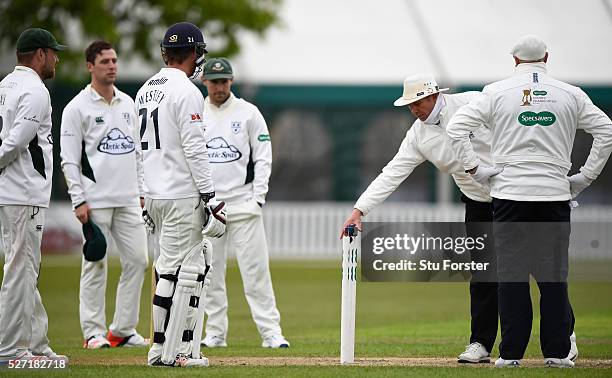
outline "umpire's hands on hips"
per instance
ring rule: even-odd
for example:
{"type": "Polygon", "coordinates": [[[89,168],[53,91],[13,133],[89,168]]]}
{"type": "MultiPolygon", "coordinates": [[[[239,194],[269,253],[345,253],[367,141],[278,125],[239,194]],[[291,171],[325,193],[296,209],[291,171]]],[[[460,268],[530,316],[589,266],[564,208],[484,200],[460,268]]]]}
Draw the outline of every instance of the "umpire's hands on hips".
{"type": "Polygon", "coordinates": [[[362,228],[361,217],[362,219],[363,214],[360,210],[355,208],[351,213],[349,217],[344,223],[341,229],[340,236],[340,240],[343,237],[345,228],[349,225],[351,224],[355,224],[358,230],[362,232],[362,228]]]}
{"type": "Polygon", "coordinates": [[[576,198],[579,194],[591,184],[594,180],[587,177],[580,172],[567,178],[570,184],[570,191],[572,199],[576,198]]]}
{"type": "Polygon", "coordinates": [[[502,172],[504,167],[496,168],[498,167],[490,167],[481,165],[475,168],[475,172],[470,172],[472,178],[476,181],[483,185],[489,186],[490,178],[502,172]]]}

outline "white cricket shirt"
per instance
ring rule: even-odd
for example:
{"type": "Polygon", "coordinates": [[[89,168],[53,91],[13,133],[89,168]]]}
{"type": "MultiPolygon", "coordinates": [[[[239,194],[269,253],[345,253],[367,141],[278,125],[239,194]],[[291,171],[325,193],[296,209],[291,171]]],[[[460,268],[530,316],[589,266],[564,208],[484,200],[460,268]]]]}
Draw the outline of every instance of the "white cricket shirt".
{"type": "Polygon", "coordinates": [[[196,197],[200,194],[214,191],[208,159],[202,119],[202,113],[204,106],[204,99],[201,92],[188,78],[184,72],[178,69],[165,67],[147,81],[138,92],[135,99],[136,112],[139,118],[141,142],[144,161],[145,190],[146,196],[155,199],[176,199],[196,197]]]}
{"type": "Polygon", "coordinates": [[[128,95],[114,88],[114,95],[110,104],[88,84],[84,89],[67,104],[62,115],[60,143],[61,147],[62,168],[66,179],[73,208],[85,202],[92,208],[101,208],[139,206],[139,197],[141,193],[139,189],[137,174],[141,159],[137,157],[139,153],[138,136],[138,120],[134,112],[134,102],[128,95]]]}
{"type": "Polygon", "coordinates": [[[256,106],[242,99],[236,98],[232,92],[229,98],[222,105],[218,107],[211,103],[209,98],[205,98],[204,115],[205,134],[207,142],[207,149],[217,196],[221,200],[230,203],[253,199],[257,202],[263,204],[268,190],[268,184],[271,172],[272,156],[272,148],[268,129],[265,120],[256,106]]]}
{"type": "Polygon", "coordinates": [[[16,66],[13,72],[7,75],[0,83],[0,205],[26,205],[42,207],[48,207],[50,200],[53,164],[51,128],[52,124],[51,117],[52,109],[49,93],[38,74],[33,70],[24,66],[16,66]]]}

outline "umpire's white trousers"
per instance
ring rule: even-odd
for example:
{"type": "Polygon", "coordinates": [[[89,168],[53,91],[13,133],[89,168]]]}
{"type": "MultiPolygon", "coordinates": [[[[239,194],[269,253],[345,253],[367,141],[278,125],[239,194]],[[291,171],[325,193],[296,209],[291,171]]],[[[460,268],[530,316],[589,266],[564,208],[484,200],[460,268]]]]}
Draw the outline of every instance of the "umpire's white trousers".
{"type": "Polygon", "coordinates": [[[40,249],[46,212],[46,208],[10,205],[11,206],[0,206],[0,249],[5,257],[4,272],[0,294],[0,360],[15,356],[22,351],[28,350],[41,355],[48,346],[49,341],[47,337],[48,319],[37,287],[41,256],[40,249]]]}
{"type": "MultiPolygon", "coordinates": [[[[109,328],[113,335],[123,337],[135,334],[138,321],[141,291],[145,272],[148,265],[148,258],[146,244],[146,233],[142,219],[140,207],[120,207],[114,208],[92,209],[90,215],[93,222],[98,225],[105,237],[109,248],[112,239],[116,245],[122,269],[117,289],[115,311],[113,321],[109,328]]],[[[79,309],[82,332],[86,340],[91,337],[99,334],[106,335],[105,298],[107,275],[107,255],[102,260],[95,262],[86,261],[83,257],[80,284],[80,304],[79,309]]]]}
{"type": "Polygon", "coordinates": [[[227,215],[228,221],[226,231],[221,239],[210,238],[213,245],[213,267],[205,304],[206,313],[208,317],[205,329],[207,335],[217,336],[226,339],[228,327],[227,309],[228,305],[225,280],[226,270],[226,257],[228,253],[235,253],[242,278],[245,295],[251,310],[252,317],[262,338],[282,334],[280,323],[280,315],[277,309],[269,268],[269,261],[267,244],[262,215],[262,210],[255,201],[251,200],[243,203],[237,203],[227,204],[227,215]]]}

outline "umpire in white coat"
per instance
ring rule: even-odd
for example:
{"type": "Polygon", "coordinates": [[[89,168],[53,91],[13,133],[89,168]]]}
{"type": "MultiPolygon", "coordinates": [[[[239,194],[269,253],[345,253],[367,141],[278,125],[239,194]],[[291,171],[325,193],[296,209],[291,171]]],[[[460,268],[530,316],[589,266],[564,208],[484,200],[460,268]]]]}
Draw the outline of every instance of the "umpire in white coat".
{"type": "MultiPolygon", "coordinates": [[[[481,229],[492,221],[492,209],[488,186],[481,184],[464,171],[460,160],[451,144],[453,142],[446,134],[446,125],[457,110],[478,95],[478,91],[447,95],[440,93],[448,89],[440,89],[432,74],[416,74],[405,78],[403,96],[395,101],[394,106],[408,106],[413,115],[417,118],[403,140],[398,152],[356,202],[352,213],[343,226],[353,223],[361,230],[361,218],[386,199],[412,172],[421,163],[429,161],[442,172],[450,173],[462,193],[461,201],[465,203],[465,213],[466,231],[471,235],[480,235],[493,232],[481,229]]],[[[471,256],[474,262],[489,262],[489,269],[485,271],[474,271],[470,284],[471,312],[471,331],[470,342],[465,351],[459,356],[458,361],[465,363],[489,362],[492,348],[496,337],[498,321],[497,284],[495,268],[495,253],[488,239],[486,249],[471,256]]],[[[472,138],[475,147],[485,161],[489,160],[491,135],[485,128],[473,131],[472,138]]]]}
{"type": "Polygon", "coordinates": [[[545,43],[535,35],[522,37],[511,51],[516,67],[514,76],[485,86],[481,95],[457,112],[447,127],[448,136],[459,142],[463,168],[477,177],[497,173],[503,166],[503,171],[490,179],[495,225],[495,246],[498,256],[499,298],[501,329],[500,357],[496,362],[497,366],[519,366],[528,343],[532,326],[532,312],[529,285],[529,274],[534,276],[540,290],[540,334],[541,348],[547,366],[571,367],[577,354],[573,341],[573,317],[567,292],[568,252],[570,229],[570,213],[569,200],[574,198],[600,174],[612,150],[612,122],[589,98],[581,89],[548,76],[546,64],[548,55],[545,43]],[[594,140],[588,159],[577,174],[567,177],[571,164],[570,158],[576,129],[582,129],[593,136],[594,140]],[[480,128],[483,123],[492,133],[492,156],[496,169],[491,169],[489,164],[479,159],[481,154],[471,148],[470,133],[480,128]]]}
{"type": "Polygon", "coordinates": [[[206,62],[202,79],[208,91],[204,108],[203,117],[209,159],[218,199],[226,202],[227,216],[227,228],[224,236],[219,239],[212,240],[214,253],[211,283],[207,293],[206,308],[207,319],[204,338],[201,344],[210,347],[225,347],[228,328],[227,310],[228,306],[225,281],[227,252],[236,255],[243,282],[245,295],[258,330],[263,340],[262,346],[272,348],[289,347],[289,343],[282,335],[279,312],[277,308],[268,263],[268,251],[262,215],[262,209],[268,189],[268,182],[271,174],[272,150],[269,133],[265,120],[256,106],[235,96],[231,91],[233,72],[230,62],[224,58],[216,58],[206,62]]]}

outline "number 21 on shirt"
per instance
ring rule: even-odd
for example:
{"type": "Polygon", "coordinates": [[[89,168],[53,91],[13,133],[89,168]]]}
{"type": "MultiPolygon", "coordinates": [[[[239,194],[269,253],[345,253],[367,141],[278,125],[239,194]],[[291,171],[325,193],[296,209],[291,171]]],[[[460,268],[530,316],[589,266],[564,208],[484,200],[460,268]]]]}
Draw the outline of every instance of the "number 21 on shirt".
{"type": "Polygon", "coordinates": [[[139,111],[139,117],[141,118],[140,127],[141,148],[144,151],[149,149],[149,142],[143,141],[144,134],[151,124],[152,123],[154,131],[155,137],[155,149],[160,149],[160,143],[158,121],[158,108],[156,108],[148,114],[149,113],[147,108],[140,108],[139,111]]]}

